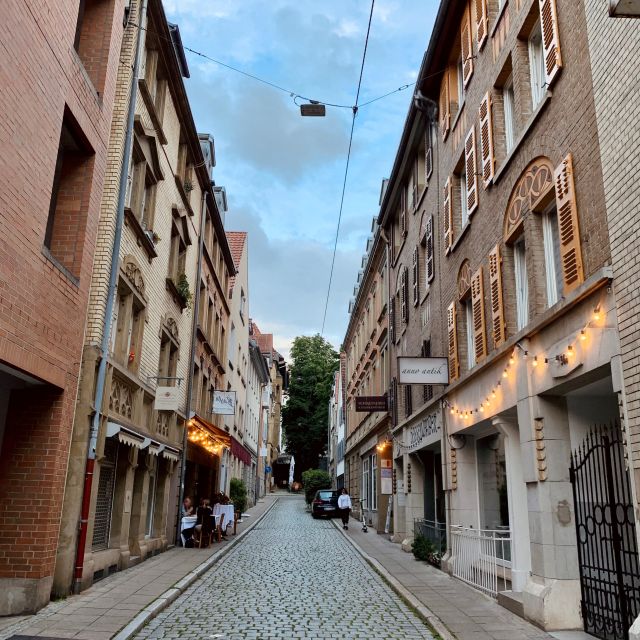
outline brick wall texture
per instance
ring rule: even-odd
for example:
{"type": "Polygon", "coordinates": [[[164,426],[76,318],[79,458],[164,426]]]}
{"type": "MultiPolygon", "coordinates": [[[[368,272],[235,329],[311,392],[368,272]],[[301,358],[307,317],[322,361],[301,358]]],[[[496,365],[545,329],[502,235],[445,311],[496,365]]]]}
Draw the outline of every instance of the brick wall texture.
{"type": "MultiPolygon", "coordinates": [[[[106,157],[122,27],[123,0],[102,3],[104,11],[100,22],[86,22],[100,44],[91,52],[100,70],[87,69],[89,50],[75,53],[74,42],[78,8],[77,0],[9,0],[3,3],[3,29],[0,38],[0,75],[3,87],[0,97],[0,142],[3,150],[0,159],[0,361],[46,382],[41,386],[12,391],[0,458],[0,578],[45,578],[52,573],[82,346],[84,323],[106,163],[106,157]],[[43,251],[61,128],[66,107],[93,151],[91,171],[83,178],[87,196],[78,205],[84,209],[82,224],[73,253],[73,278],[43,251]],[[24,531],[29,518],[38,520],[38,536],[24,538],[24,531]]],[[[7,612],[5,599],[0,595],[0,613],[7,612]]]]}
{"type": "Polygon", "coordinates": [[[585,0],[584,4],[586,13],[599,142],[601,151],[605,201],[609,229],[621,352],[625,386],[626,416],[633,466],[635,473],[636,497],[640,495],[640,387],[637,382],[640,369],[640,346],[638,342],[638,313],[640,309],[640,298],[638,294],[640,238],[637,220],[640,207],[640,185],[636,170],[640,163],[640,103],[637,99],[638,89],[637,79],[640,75],[640,21],[636,19],[610,18],[607,14],[608,3],[597,0],[585,0]]]}

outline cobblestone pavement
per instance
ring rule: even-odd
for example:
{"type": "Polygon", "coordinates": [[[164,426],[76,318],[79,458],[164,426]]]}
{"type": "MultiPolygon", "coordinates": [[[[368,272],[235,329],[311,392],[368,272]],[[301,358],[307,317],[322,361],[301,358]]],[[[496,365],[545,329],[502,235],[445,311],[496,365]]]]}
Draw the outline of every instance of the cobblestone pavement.
{"type": "Polygon", "coordinates": [[[259,525],[224,559],[141,631],[136,638],[188,638],[199,639],[220,638],[224,640],[327,639],[402,639],[433,638],[426,626],[360,557],[332,524],[324,520],[315,520],[306,512],[303,499],[281,499],[259,525]]]}

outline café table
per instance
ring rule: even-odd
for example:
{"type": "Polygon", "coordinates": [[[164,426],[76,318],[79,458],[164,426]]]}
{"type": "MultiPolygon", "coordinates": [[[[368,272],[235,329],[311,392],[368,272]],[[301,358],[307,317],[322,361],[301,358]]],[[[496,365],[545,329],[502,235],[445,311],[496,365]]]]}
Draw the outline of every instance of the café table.
{"type": "Polygon", "coordinates": [[[186,540],[182,532],[188,529],[195,527],[197,520],[197,515],[191,516],[183,516],[181,520],[181,539],[183,547],[185,546],[186,540]]]}
{"type": "Polygon", "coordinates": [[[234,505],[223,505],[218,503],[214,505],[213,509],[214,515],[224,515],[223,529],[223,534],[224,534],[228,526],[233,526],[234,520],[234,505]]]}

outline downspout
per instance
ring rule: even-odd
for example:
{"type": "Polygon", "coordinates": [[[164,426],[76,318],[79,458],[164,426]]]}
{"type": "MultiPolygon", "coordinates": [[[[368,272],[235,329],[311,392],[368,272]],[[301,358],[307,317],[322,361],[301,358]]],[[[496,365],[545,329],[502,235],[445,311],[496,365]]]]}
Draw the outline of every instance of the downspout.
{"type": "Polygon", "coordinates": [[[142,49],[144,45],[144,25],[146,21],[147,0],[141,0],[138,37],[135,53],[123,154],[123,161],[120,177],[114,241],[111,258],[109,284],[100,352],[100,360],[98,368],[94,401],[94,412],[89,433],[89,439],[82,498],[78,540],[77,542],[73,591],[78,594],[81,586],[84,563],[95,459],[107,370],[107,357],[110,339],[111,324],[118,278],[120,249],[124,219],[124,211],[127,181],[133,138],[134,119],[137,95],[137,85],[142,49]]]}
{"type": "Polygon", "coordinates": [[[261,470],[262,466],[261,462],[262,456],[261,457],[262,439],[263,417],[264,413],[263,409],[262,400],[264,389],[266,387],[266,383],[260,383],[259,408],[259,419],[258,442],[258,457],[255,482],[256,488],[256,504],[260,496],[260,485],[263,472],[261,470]]]}
{"type": "Polygon", "coordinates": [[[196,278],[195,286],[196,288],[191,331],[191,341],[189,361],[189,372],[187,386],[186,415],[187,423],[184,427],[179,490],[179,499],[176,519],[176,547],[180,542],[181,527],[182,505],[184,498],[184,489],[186,470],[188,439],[188,423],[192,417],[192,397],[194,370],[194,364],[196,348],[197,323],[200,305],[200,285],[202,274],[202,262],[204,247],[204,234],[207,211],[206,204],[206,197],[210,186],[209,184],[202,194],[201,216],[198,247],[196,278]]]}

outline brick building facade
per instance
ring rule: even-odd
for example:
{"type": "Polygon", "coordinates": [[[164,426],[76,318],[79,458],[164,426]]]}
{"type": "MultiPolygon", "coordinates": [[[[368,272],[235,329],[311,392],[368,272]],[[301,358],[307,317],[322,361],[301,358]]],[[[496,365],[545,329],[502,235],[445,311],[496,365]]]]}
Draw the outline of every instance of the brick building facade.
{"type": "Polygon", "coordinates": [[[3,151],[0,167],[0,288],[0,540],[0,615],[33,612],[49,601],[57,546],[62,500],[79,375],[84,325],[103,185],[107,164],[107,149],[116,83],[124,4],[121,0],[93,4],[80,16],[77,1],[11,2],[3,6],[4,30],[0,38],[4,55],[0,57],[3,81],[0,135],[3,151]],[[37,527],[38,536],[25,536],[25,532],[37,527]]]}
{"type": "Polygon", "coordinates": [[[344,484],[352,497],[355,513],[364,516],[369,523],[380,531],[384,530],[391,492],[391,449],[389,437],[389,417],[387,411],[365,411],[356,409],[356,398],[360,396],[385,396],[388,384],[390,361],[388,323],[389,314],[388,295],[389,284],[388,253],[384,237],[374,220],[372,227],[372,234],[367,243],[367,252],[363,257],[358,282],[354,289],[354,298],[350,304],[350,319],[343,343],[343,353],[341,357],[341,369],[344,361],[346,387],[345,402],[346,422],[344,452],[344,484]]]}
{"type": "MultiPolygon", "coordinates": [[[[395,472],[394,537],[408,544],[416,532],[428,537],[442,553],[443,568],[486,592],[545,629],[578,628],[610,614],[583,595],[590,579],[580,555],[584,552],[578,535],[585,509],[594,509],[593,500],[582,497],[570,468],[593,450],[587,435],[598,425],[611,425],[608,443],[622,440],[617,421],[622,377],[603,181],[585,11],[581,4],[549,0],[482,1],[472,2],[442,1],[378,220],[390,240],[390,376],[395,472]],[[448,358],[450,381],[448,386],[399,385],[396,356],[430,356],[448,358]]],[[[626,477],[621,446],[615,449],[616,480],[622,487],[626,477]]],[[[589,483],[601,487],[600,469],[590,469],[589,483]]],[[[600,576],[614,569],[603,565],[600,576]]]]}

